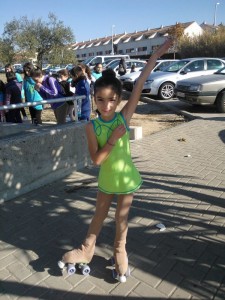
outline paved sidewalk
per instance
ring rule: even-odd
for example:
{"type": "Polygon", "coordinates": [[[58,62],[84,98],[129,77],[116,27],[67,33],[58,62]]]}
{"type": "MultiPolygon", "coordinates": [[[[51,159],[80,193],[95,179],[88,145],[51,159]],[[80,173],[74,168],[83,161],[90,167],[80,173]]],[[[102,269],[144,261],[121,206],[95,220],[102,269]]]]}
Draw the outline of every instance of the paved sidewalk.
{"type": "Polygon", "coordinates": [[[198,119],[152,135],[132,144],[132,152],[134,160],[144,179],[144,184],[136,194],[130,214],[127,247],[131,269],[131,276],[124,285],[112,280],[109,260],[113,245],[115,201],[99,238],[94,258],[90,265],[92,270],[91,275],[86,277],[78,273],[69,277],[64,271],[63,276],[57,266],[57,261],[66,250],[78,245],[84,237],[94,209],[96,192],[96,180],[97,168],[87,168],[61,180],[1,205],[0,228],[1,247],[0,258],[1,299],[122,299],[126,298],[137,299],[225,299],[225,146],[225,120],[206,120],[198,119]],[[160,231],[155,226],[162,222],[166,227],[166,231],[160,231]]]}

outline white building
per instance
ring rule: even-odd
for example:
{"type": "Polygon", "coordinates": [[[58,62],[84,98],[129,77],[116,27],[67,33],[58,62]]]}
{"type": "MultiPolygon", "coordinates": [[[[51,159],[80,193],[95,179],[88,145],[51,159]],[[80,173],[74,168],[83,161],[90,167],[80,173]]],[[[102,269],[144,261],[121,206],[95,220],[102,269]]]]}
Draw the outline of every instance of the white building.
{"type": "MultiPolygon", "coordinates": [[[[78,60],[84,60],[91,57],[99,55],[120,54],[128,54],[132,57],[148,57],[156,47],[162,44],[168,35],[168,31],[175,25],[157,28],[144,30],[145,31],[137,31],[133,33],[126,33],[109,36],[102,38],[97,38],[93,40],[79,42],[73,45],[73,49],[74,49],[78,60]],[[113,49],[112,46],[112,41],[113,43],[113,49]]],[[[184,29],[184,34],[191,36],[196,35],[202,34],[203,30],[199,24],[195,22],[181,23],[180,24],[184,29]]]]}

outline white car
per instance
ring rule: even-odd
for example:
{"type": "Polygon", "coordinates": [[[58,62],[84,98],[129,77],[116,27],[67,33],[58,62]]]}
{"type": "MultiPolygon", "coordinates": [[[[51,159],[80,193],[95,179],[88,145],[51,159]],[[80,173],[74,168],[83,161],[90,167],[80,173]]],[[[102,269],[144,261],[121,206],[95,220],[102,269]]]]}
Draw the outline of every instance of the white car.
{"type": "MultiPolygon", "coordinates": [[[[136,72],[128,73],[120,77],[120,79],[123,85],[123,88],[128,91],[132,91],[134,83],[135,80],[140,76],[142,69],[136,72]]],[[[160,71],[164,69],[166,67],[170,65],[176,61],[178,61],[179,60],[170,59],[166,59],[164,60],[157,60],[154,69],[153,68],[152,72],[160,71]]]]}
{"type": "MultiPolygon", "coordinates": [[[[125,60],[126,68],[127,73],[130,73],[132,65],[134,65],[136,70],[138,71],[143,68],[146,64],[146,61],[142,60],[134,59],[127,59],[125,60]]],[[[119,71],[119,64],[120,60],[117,60],[115,61],[106,68],[108,68],[112,69],[116,74],[119,78],[118,69],[119,71]]]]}
{"type": "Polygon", "coordinates": [[[225,61],[221,59],[217,58],[186,58],[188,59],[183,59],[172,64],[166,68],[161,72],[151,73],[145,83],[142,92],[146,94],[157,96],[161,99],[167,100],[174,96],[174,88],[177,81],[180,80],[199,76],[212,74],[225,66],[225,61]]]}

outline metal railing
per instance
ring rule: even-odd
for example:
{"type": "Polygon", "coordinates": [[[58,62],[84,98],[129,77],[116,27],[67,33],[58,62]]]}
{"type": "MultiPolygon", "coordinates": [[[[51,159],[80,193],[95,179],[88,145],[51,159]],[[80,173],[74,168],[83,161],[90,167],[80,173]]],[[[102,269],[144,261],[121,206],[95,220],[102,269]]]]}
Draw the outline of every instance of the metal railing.
{"type": "Polygon", "coordinates": [[[78,100],[81,100],[86,98],[86,96],[82,95],[84,96],[75,96],[59,98],[54,99],[44,100],[33,102],[29,102],[14,104],[0,106],[0,111],[8,110],[17,109],[25,107],[29,107],[34,106],[45,104],[49,104],[61,102],[72,101],[74,102],[75,120],[77,123],[78,119],[78,113],[77,104],[78,100]]]}

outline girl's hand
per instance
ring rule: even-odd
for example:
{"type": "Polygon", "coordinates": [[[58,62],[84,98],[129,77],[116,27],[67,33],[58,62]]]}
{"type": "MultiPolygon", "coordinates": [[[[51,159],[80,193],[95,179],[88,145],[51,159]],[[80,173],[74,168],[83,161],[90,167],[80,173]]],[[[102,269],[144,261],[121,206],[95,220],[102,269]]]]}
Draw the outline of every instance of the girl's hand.
{"type": "Polygon", "coordinates": [[[39,91],[41,86],[43,85],[39,83],[36,83],[35,88],[34,86],[35,90],[39,91]]]}
{"type": "Polygon", "coordinates": [[[165,52],[166,53],[169,48],[173,45],[174,41],[172,38],[168,38],[156,51],[154,54],[155,55],[158,57],[162,56],[165,52]]]}
{"type": "Polygon", "coordinates": [[[116,128],[114,129],[112,134],[109,140],[111,143],[115,144],[119,138],[121,138],[126,132],[126,128],[125,126],[121,124],[122,125],[120,125],[116,128]]]}

